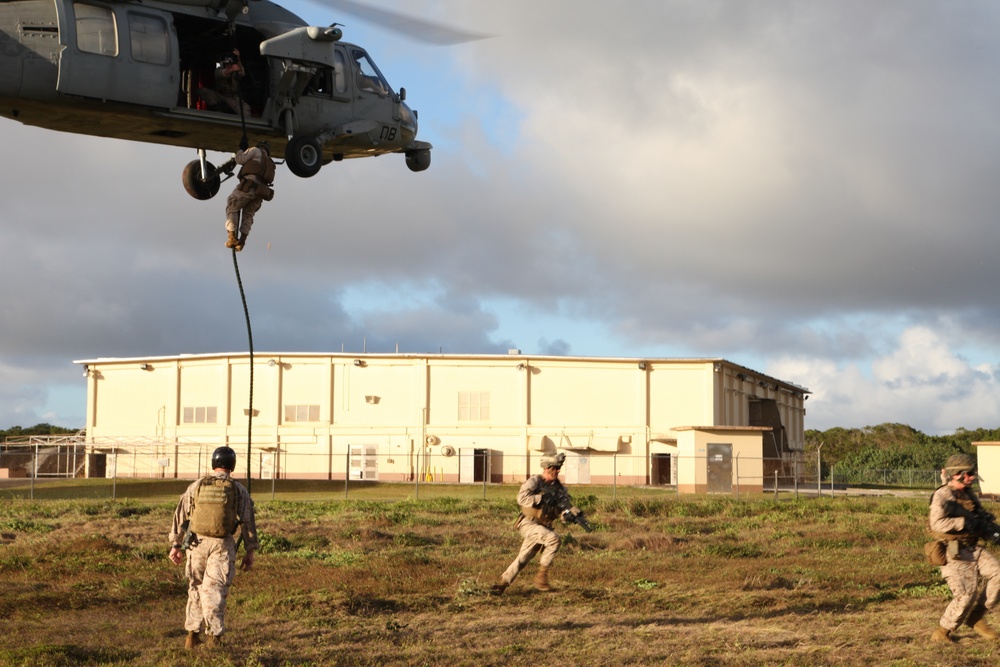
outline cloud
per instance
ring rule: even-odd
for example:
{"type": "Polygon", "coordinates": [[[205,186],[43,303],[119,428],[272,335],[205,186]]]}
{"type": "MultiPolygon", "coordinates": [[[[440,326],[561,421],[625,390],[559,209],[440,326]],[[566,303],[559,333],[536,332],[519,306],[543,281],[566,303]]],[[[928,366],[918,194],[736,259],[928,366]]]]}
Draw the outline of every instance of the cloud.
{"type": "Polygon", "coordinates": [[[767,372],[778,377],[794,377],[813,392],[807,405],[807,427],[822,430],[845,425],[844,415],[851,415],[850,426],[863,426],[889,422],[904,423],[931,434],[951,433],[958,429],[993,425],[999,407],[998,391],[999,366],[987,364],[974,364],[954,353],[955,343],[929,328],[914,327],[901,332],[895,347],[872,361],[868,370],[860,363],[838,364],[835,359],[812,357],[789,357],[776,359],[769,364],[767,372]]]}
{"type": "MultiPolygon", "coordinates": [[[[1000,192],[991,181],[1000,168],[1000,130],[994,120],[1000,92],[992,83],[1000,49],[990,29],[1000,11],[993,3],[968,2],[959,13],[930,0],[879,2],[637,2],[620,11],[591,0],[478,4],[445,0],[418,4],[427,16],[498,37],[446,49],[425,48],[352,22],[347,39],[364,45],[420,112],[421,138],[435,144],[432,168],[411,174],[399,155],[331,163],[309,180],[278,169],[275,200],[264,205],[238,265],[257,349],[323,351],[363,345],[384,350],[490,352],[520,346],[528,353],[640,356],[718,356],[783,371],[777,376],[824,392],[810,401],[810,421],[849,426],[911,416],[936,429],[991,420],[987,390],[1000,334],[1000,268],[991,253],[1000,242],[1000,192]],[[922,344],[901,335],[930,330],[939,336],[922,344]]],[[[0,284],[0,365],[28,371],[0,377],[0,390],[13,397],[0,406],[0,424],[26,410],[49,415],[79,374],[68,360],[91,357],[238,351],[248,343],[233,257],[223,246],[223,195],[203,203],[184,195],[178,175],[195,151],[43,131],[3,120],[0,141],[21,166],[5,174],[5,203],[0,222],[7,280],[0,284]]],[[[317,25],[326,11],[309,10],[317,25]]]]}

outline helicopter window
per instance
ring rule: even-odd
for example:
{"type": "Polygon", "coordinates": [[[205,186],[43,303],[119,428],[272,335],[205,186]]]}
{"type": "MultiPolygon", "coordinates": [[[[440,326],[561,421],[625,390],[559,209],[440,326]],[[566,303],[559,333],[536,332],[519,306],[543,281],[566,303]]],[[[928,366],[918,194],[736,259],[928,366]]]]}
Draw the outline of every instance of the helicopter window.
{"type": "Polygon", "coordinates": [[[344,93],[346,89],[345,71],[346,59],[345,55],[339,48],[335,53],[333,73],[333,80],[334,90],[338,93],[344,93]]]}
{"type": "Polygon", "coordinates": [[[359,49],[354,49],[352,54],[356,67],[356,73],[359,89],[382,95],[388,94],[388,85],[383,78],[366,53],[359,49]]]}
{"type": "Polygon", "coordinates": [[[76,18],[77,44],[80,51],[109,56],[118,56],[117,32],[114,15],[110,9],[79,3],[74,3],[74,10],[76,18]]]}
{"type": "Polygon", "coordinates": [[[166,23],[159,17],[133,13],[129,13],[130,36],[132,56],[136,61],[161,65],[170,64],[170,50],[166,23]]]}

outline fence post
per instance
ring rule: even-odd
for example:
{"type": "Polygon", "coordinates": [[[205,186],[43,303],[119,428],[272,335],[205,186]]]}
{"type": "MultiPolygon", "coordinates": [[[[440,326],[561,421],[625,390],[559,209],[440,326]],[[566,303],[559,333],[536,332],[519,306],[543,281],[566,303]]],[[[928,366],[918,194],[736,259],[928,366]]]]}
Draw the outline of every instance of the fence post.
{"type": "Polygon", "coordinates": [[[776,500],[778,497],[778,470],[774,470],[774,496],[776,500]]]}
{"type": "Polygon", "coordinates": [[[736,488],[735,486],[736,494],[736,499],[739,500],[740,495],[739,486],[739,482],[740,478],[739,473],[739,454],[737,454],[735,458],[735,474],[736,488]]]}
{"type": "Polygon", "coordinates": [[[821,473],[822,473],[821,460],[821,449],[824,443],[820,443],[817,448],[817,497],[822,497],[822,486],[821,482],[822,478],[821,473]]]}
{"type": "Polygon", "coordinates": [[[613,500],[617,500],[617,452],[615,452],[613,456],[613,500]]]}
{"type": "Polygon", "coordinates": [[[37,463],[38,453],[38,445],[36,442],[32,456],[32,471],[30,493],[30,499],[34,501],[34,492],[35,478],[37,474],[37,469],[38,461],[37,463]]]}
{"type": "Polygon", "coordinates": [[[349,485],[350,467],[350,443],[348,443],[346,448],[345,457],[345,502],[348,498],[349,485]]]}
{"type": "Polygon", "coordinates": [[[484,459],[483,466],[483,500],[486,500],[487,496],[487,481],[490,476],[489,465],[490,463],[489,450],[484,450],[483,455],[484,459]]]}
{"type": "Polygon", "coordinates": [[[419,499],[420,478],[422,474],[422,471],[420,457],[424,447],[422,443],[420,447],[418,450],[417,448],[415,464],[416,468],[415,473],[415,499],[419,499]]]}

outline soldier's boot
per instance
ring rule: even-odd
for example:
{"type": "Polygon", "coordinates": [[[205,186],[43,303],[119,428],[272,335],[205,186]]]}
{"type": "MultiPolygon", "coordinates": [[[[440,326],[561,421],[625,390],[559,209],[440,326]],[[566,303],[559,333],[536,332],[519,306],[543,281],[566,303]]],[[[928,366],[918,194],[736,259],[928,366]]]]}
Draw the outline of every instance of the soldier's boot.
{"type": "Polygon", "coordinates": [[[189,650],[193,650],[197,645],[201,643],[199,632],[189,631],[186,637],[185,642],[185,649],[189,650]]]}
{"type": "Polygon", "coordinates": [[[981,619],[973,625],[973,630],[982,637],[992,640],[1000,638],[1000,636],[988,623],[985,619],[981,619]]]}
{"type": "Polygon", "coordinates": [[[950,635],[950,631],[943,627],[939,626],[934,632],[931,637],[931,641],[940,642],[946,642],[950,643],[955,641],[950,635]]]}
{"type": "Polygon", "coordinates": [[[235,231],[227,230],[228,237],[225,245],[228,248],[235,248],[238,242],[235,231]]]}
{"type": "Polygon", "coordinates": [[[238,239],[235,244],[235,249],[238,253],[240,251],[244,248],[247,238],[248,234],[241,233],[238,239]]]}
{"type": "Polygon", "coordinates": [[[509,586],[508,582],[501,580],[492,586],[490,590],[491,594],[496,595],[502,595],[509,586]]]}
{"type": "Polygon", "coordinates": [[[534,584],[537,590],[544,591],[551,591],[552,589],[548,577],[548,566],[541,566],[538,571],[534,579],[534,584]]]}

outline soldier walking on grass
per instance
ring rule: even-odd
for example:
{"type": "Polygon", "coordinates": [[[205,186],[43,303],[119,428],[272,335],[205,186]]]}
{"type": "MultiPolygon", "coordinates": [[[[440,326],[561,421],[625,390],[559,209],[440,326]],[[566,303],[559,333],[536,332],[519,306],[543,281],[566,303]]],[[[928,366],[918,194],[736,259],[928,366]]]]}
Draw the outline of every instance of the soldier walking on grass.
{"type": "Polygon", "coordinates": [[[213,472],[192,483],[181,496],[175,511],[170,535],[171,547],[169,559],[178,566],[184,558],[184,549],[188,551],[185,573],[189,581],[185,626],[187,633],[185,648],[192,649],[201,642],[200,632],[206,631],[205,645],[212,647],[218,644],[224,631],[224,617],[228,591],[234,579],[237,549],[234,534],[239,527],[245,550],[240,569],[249,570],[253,565],[255,552],[259,545],[255,523],[254,504],[247,489],[230,476],[236,465],[236,454],[230,447],[219,447],[212,453],[213,472]]]}
{"type": "Polygon", "coordinates": [[[577,516],[581,512],[571,505],[569,494],[558,478],[561,467],[565,460],[565,453],[552,456],[543,456],[541,460],[542,474],[532,476],[522,484],[516,498],[521,512],[516,524],[523,538],[520,552],[490,591],[494,594],[502,594],[532,558],[540,551],[539,569],[534,580],[535,587],[543,592],[551,590],[548,575],[549,568],[560,545],[560,539],[552,528],[553,521],[564,511],[577,516]],[[561,510],[562,506],[570,509],[561,510]]]}
{"type": "MultiPolygon", "coordinates": [[[[933,493],[929,510],[929,529],[932,537],[943,544],[945,553],[938,558],[941,571],[954,597],[940,618],[939,626],[932,635],[932,641],[953,642],[952,633],[964,624],[986,639],[996,639],[1000,637],[985,619],[986,612],[996,608],[1000,598],[1000,564],[990,551],[983,549],[978,543],[986,527],[980,502],[971,488],[976,479],[978,471],[975,457],[966,453],[949,456],[942,471],[943,484],[933,493]],[[985,579],[985,593],[979,590],[979,578],[985,579]]],[[[991,517],[987,514],[986,522],[991,524],[991,517]]]]}

